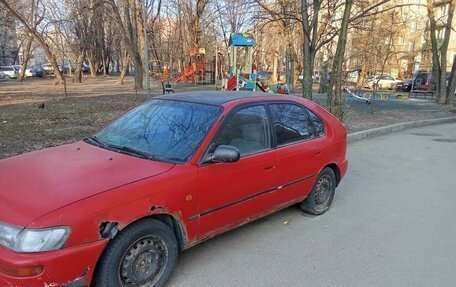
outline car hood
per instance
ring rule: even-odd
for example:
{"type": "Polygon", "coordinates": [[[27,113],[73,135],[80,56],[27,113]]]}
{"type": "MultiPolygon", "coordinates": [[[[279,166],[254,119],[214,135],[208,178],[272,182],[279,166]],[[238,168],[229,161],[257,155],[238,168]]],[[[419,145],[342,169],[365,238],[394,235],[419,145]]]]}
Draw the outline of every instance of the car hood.
{"type": "Polygon", "coordinates": [[[76,143],[42,150],[0,160],[0,221],[19,226],[25,226],[32,221],[44,215],[57,209],[83,199],[126,184],[161,174],[173,168],[175,164],[152,161],[122,154],[97,147],[84,142],[76,143]]]}

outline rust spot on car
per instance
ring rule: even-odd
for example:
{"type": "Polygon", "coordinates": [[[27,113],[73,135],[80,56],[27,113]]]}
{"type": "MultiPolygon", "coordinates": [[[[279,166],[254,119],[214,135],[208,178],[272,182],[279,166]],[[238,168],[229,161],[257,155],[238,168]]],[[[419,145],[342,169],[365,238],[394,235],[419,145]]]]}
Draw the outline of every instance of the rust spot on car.
{"type": "Polygon", "coordinates": [[[102,238],[106,238],[113,239],[119,231],[118,224],[117,222],[102,222],[100,226],[100,236],[101,234],[102,238]]]}
{"type": "Polygon", "coordinates": [[[85,269],[81,276],[77,278],[70,282],[70,281],[66,284],[62,285],[62,287],[88,287],[87,278],[86,278],[90,270],[89,266],[88,268],[85,269]]]}

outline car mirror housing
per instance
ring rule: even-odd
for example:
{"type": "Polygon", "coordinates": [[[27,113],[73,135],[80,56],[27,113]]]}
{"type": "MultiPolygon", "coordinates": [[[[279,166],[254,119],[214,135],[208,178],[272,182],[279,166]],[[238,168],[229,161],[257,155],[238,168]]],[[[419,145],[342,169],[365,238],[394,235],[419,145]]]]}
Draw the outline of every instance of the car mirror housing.
{"type": "Polygon", "coordinates": [[[240,153],[239,149],[233,146],[225,145],[219,145],[215,150],[211,157],[210,161],[214,163],[230,163],[237,162],[240,158],[240,153]]]}

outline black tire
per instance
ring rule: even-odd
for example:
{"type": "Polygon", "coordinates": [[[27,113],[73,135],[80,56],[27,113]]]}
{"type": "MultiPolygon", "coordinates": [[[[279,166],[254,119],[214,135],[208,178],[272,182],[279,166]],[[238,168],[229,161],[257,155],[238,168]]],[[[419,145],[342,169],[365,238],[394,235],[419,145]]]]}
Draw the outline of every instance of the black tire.
{"type": "Polygon", "coordinates": [[[178,246],[177,241],[173,232],[166,224],[154,219],[144,219],[127,227],[118,234],[108,245],[102,255],[95,271],[93,286],[100,287],[160,287],[165,286],[171,275],[176,264],[178,252],[178,246]]]}
{"type": "Polygon", "coordinates": [[[312,190],[308,196],[300,205],[300,209],[308,213],[316,215],[320,215],[325,213],[329,209],[331,204],[334,197],[336,184],[336,178],[334,172],[331,168],[327,167],[320,172],[315,182],[312,190]]]}

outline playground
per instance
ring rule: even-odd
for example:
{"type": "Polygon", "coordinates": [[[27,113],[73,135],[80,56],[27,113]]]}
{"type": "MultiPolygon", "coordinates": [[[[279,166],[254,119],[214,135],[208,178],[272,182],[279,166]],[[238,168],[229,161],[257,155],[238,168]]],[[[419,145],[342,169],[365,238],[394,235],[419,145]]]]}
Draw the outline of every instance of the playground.
{"type": "MultiPolygon", "coordinates": [[[[182,72],[169,65],[164,65],[161,72],[160,70],[151,71],[154,78],[163,82],[163,86],[164,92],[175,92],[175,88],[185,84],[202,85],[213,85],[218,89],[232,91],[248,90],[284,94],[290,94],[289,88],[290,83],[272,80],[270,71],[266,70],[260,70],[254,60],[254,49],[256,41],[252,33],[230,33],[228,49],[226,55],[216,50],[213,57],[207,57],[205,47],[193,49],[188,56],[189,60],[182,72]]],[[[287,74],[293,71],[286,69],[285,79],[292,78],[287,74]]]]}

